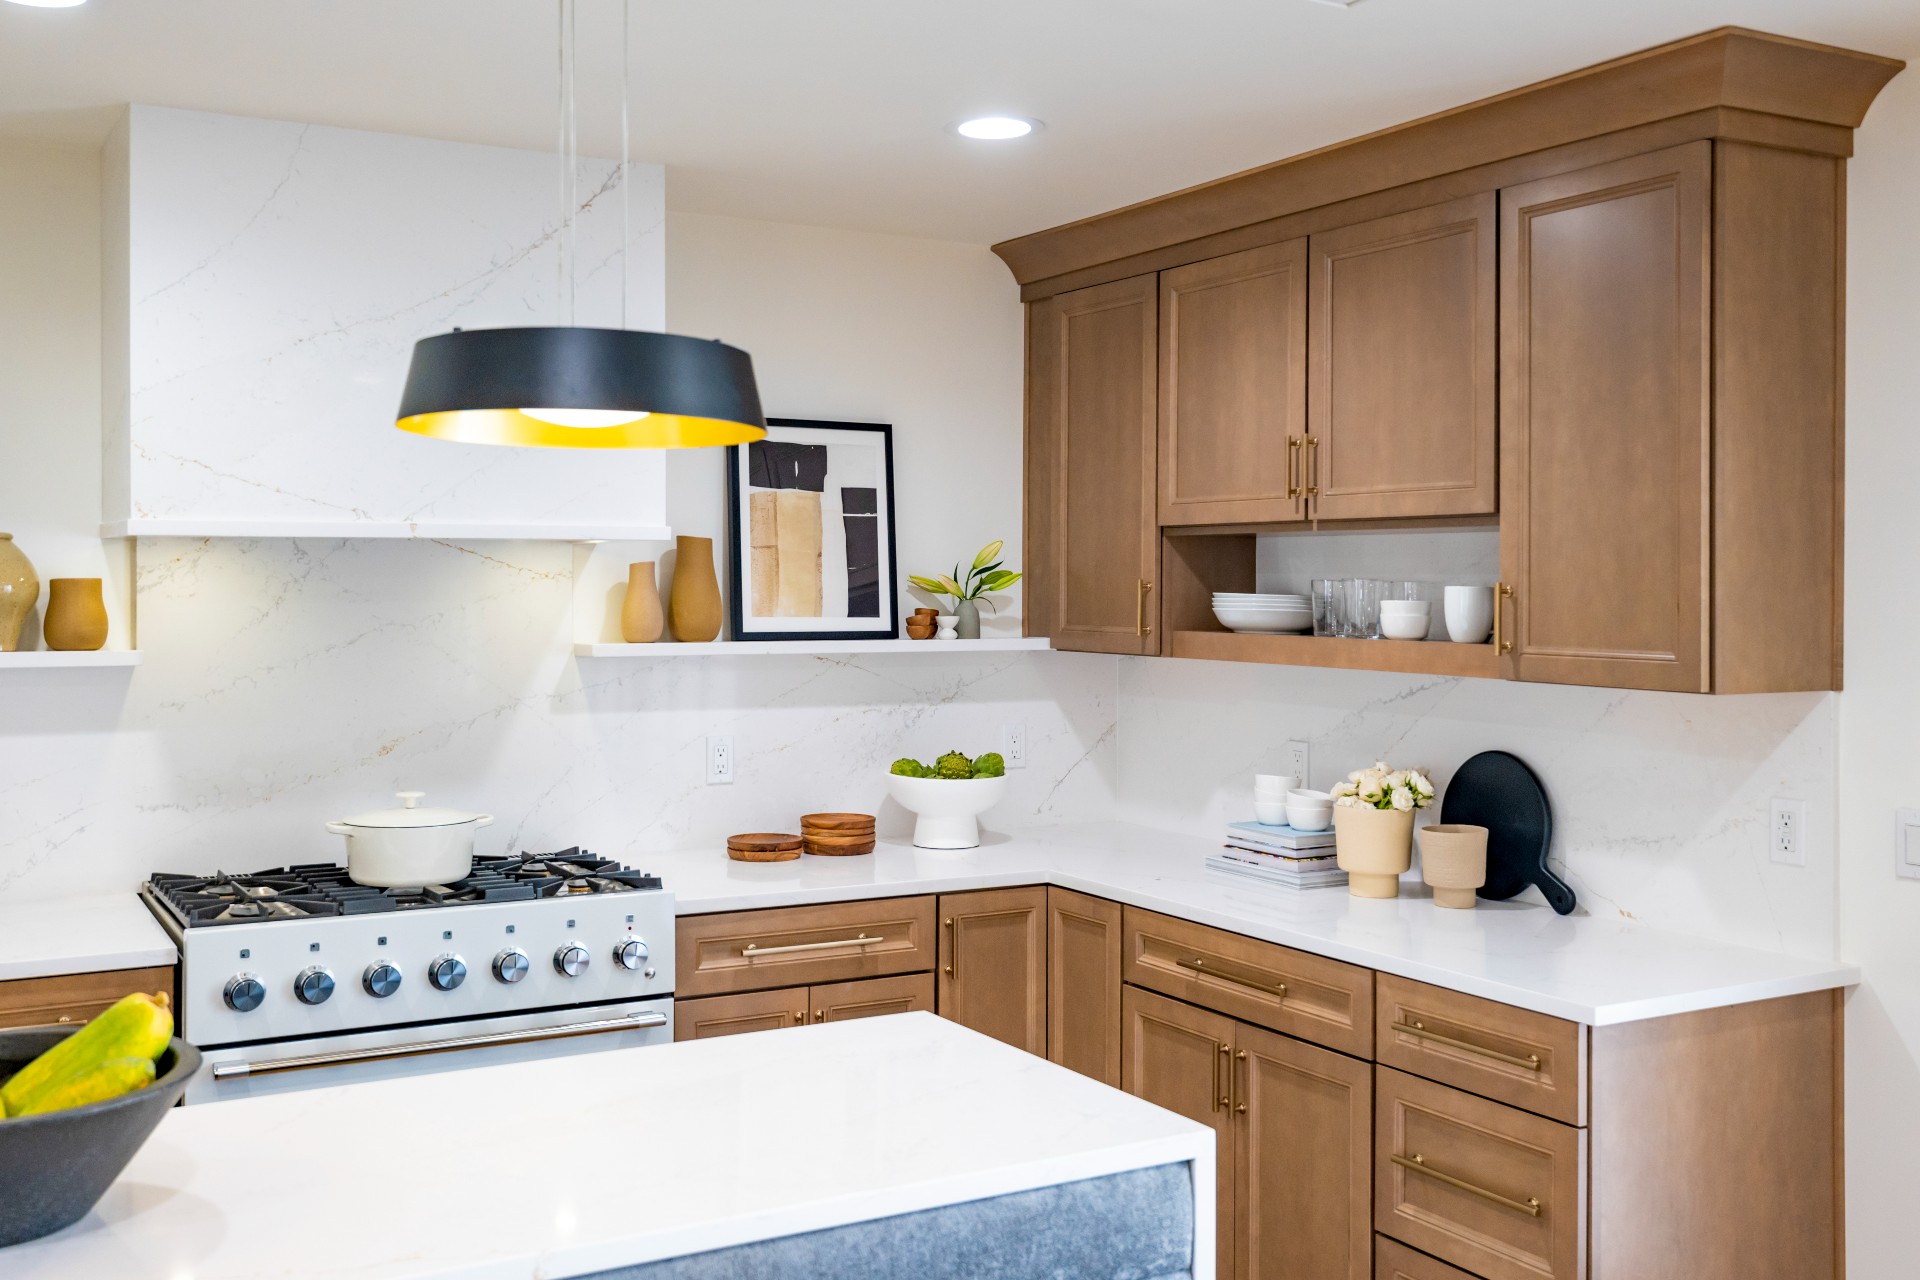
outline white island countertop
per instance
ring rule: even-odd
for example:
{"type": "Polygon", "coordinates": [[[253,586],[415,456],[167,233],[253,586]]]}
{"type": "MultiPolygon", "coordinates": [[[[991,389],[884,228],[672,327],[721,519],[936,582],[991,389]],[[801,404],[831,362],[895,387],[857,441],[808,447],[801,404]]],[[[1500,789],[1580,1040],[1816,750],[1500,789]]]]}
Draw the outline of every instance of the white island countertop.
{"type": "Polygon", "coordinates": [[[803,858],[779,864],[730,862],[722,850],[644,854],[628,860],[662,876],[682,915],[789,905],[1047,883],[1581,1023],[1606,1025],[1857,984],[1858,968],[1838,961],[1801,958],[1583,914],[1561,917],[1538,901],[1481,902],[1474,910],[1437,909],[1416,874],[1403,879],[1400,899],[1354,899],[1343,886],[1294,892],[1208,870],[1203,862],[1220,841],[1115,823],[986,834],[981,848],[964,851],[924,851],[901,841],[883,841],[872,856],[803,858]]]}
{"type": "Polygon", "coordinates": [[[171,965],[178,959],[176,946],[132,889],[123,892],[17,903],[0,903],[0,981],[171,965]]]}
{"type": "MultiPolygon", "coordinates": [[[[792,1029],[777,1036],[736,1036],[293,1092],[173,1110],[88,1217],[55,1235],[0,1251],[0,1273],[12,1280],[339,1280],[519,1280],[573,1276],[1160,1165],[1192,1162],[1200,1204],[1213,1203],[1213,1131],[933,1015],[913,1013],[792,1029]]],[[[1211,1233],[1199,1233],[1196,1275],[1211,1275],[1211,1233]]]]}

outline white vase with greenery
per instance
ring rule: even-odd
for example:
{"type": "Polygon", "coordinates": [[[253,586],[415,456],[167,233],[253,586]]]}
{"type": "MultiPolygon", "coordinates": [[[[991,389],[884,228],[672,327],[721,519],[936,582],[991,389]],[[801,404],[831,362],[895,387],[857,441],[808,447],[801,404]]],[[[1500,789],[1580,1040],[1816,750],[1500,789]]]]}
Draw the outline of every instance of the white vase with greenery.
{"type": "Polygon", "coordinates": [[[980,639],[978,603],[984,602],[992,609],[993,603],[987,596],[1011,586],[1022,577],[1021,573],[1003,568],[999,558],[1004,542],[996,541],[981,549],[964,576],[957,563],[951,575],[908,576],[913,585],[933,595],[950,597],[954,603],[949,612],[957,616],[956,632],[959,639],[980,639]]]}

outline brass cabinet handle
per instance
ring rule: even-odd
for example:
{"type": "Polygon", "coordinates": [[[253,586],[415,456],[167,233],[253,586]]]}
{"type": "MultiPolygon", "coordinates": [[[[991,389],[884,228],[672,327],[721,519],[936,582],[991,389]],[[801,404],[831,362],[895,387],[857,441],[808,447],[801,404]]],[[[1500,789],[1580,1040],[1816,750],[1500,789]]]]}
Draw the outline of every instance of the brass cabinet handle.
{"type": "Polygon", "coordinates": [[[1199,958],[1176,958],[1175,965],[1203,975],[1207,975],[1284,998],[1288,989],[1286,983],[1270,983],[1263,979],[1222,969],[1199,958]]]}
{"type": "Polygon", "coordinates": [[[1303,439],[1306,453],[1306,480],[1303,493],[1309,498],[1317,498],[1320,492],[1318,485],[1319,468],[1317,449],[1320,438],[1308,436],[1303,439]]]}
{"type": "Polygon", "coordinates": [[[826,1012],[823,1008],[822,1010],[816,1010],[814,1014],[814,1018],[816,1022],[823,1022],[826,1017],[826,1012]]]}
{"type": "Polygon", "coordinates": [[[1228,1043],[1219,1043],[1217,1047],[1217,1054],[1214,1060],[1213,1085],[1214,1103],[1213,1110],[1218,1111],[1227,1110],[1231,1104],[1230,1088],[1231,1084],[1230,1077],[1223,1082],[1222,1075],[1222,1066],[1228,1064],[1231,1047],[1228,1043]]]}
{"type": "Polygon", "coordinates": [[[1286,496],[1291,499],[1300,497],[1302,490],[1297,478],[1297,470],[1298,456],[1301,444],[1300,438],[1288,435],[1287,442],[1286,496]]]}
{"type": "Polygon", "coordinates": [[[1410,1158],[1393,1153],[1391,1160],[1396,1165],[1515,1211],[1537,1218],[1541,1213],[1540,1203],[1535,1197],[1523,1202],[1514,1200],[1439,1171],[1424,1164],[1423,1156],[1416,1153],[1410,1158]]]}
{"type": "Polygon", "coordinates": [[[740,953],[743,957],[752,957],[796,953],[851,946],[865,946],[877,944],[886,940],[882,937],[869,937],[863,933],[855,938],[771,947],[760,947],[755,943],[748,943],[740,953]]]}
{"type": "Polygon", "coordinates": [[[806,1015],[804,1010],[795,1011],[793,1015],[795,1023],[805,1023],[806,1015]]]}
{"type": "Polygon", "coordinates": [[[1514,591],[1511,585],[1501,582],[1495,585],[1496,594],[1493,621],[1493,642],[1497,655],[1505,654],[1512,651],[1513,647],[1511,640],[1504,637],[1503,629],[1504,601],[1513,597],[1514,591]]]}
{"type": "Polygon", "coordinates": [[[942,971],[951,978],[957,977],[958,959],[958,936],[954,918],[948,917],[943,920],[943,926],[949,933],[949,962],[942,971]]]}
{"type": "Polygon", "coordinates": [[[1412,1036],[1486,1057],[1524,1069],[1539,1071],[1543,1067],[1538,1055],[1516,1056],[1427,1030],[1419,1020],[1400,1020],[1391,1023],[1391,1029],[1412,1036]]]}
{"type": "Polygon", "coordinates": [[[1152,633],[1152,624],[1147,615],[1147,597],[1153,589],[1153,584],[1142,579],[1138,583],[1137,611],[1136,618],[1136,635],[1143,637],[1152,633]]]}
{"type": "MultiPolygon", "coordinates": [[[[1234,1110],[1236,1114],[1243,1115],[1247,1113],[1248,1107],[1241,1084],[1245,1077],[1245,1070],[1251,1070],[1247,1068],[1232,1076],[1234,1096],[1237,1100],[1234,1110]]],[[[1237,1052],[1236,1059],[1240,1064],[1246,1064],[1248,1059],[1247,1051],[1242,1050],[1237,1052]]]]}

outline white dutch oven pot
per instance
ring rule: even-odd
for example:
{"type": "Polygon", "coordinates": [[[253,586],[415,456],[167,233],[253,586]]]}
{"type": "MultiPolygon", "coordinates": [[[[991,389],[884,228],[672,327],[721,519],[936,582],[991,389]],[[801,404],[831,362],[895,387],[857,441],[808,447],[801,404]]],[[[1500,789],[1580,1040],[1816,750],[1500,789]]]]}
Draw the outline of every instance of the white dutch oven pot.
{"type": "Polygon", "coordinates": [[[408,790],[397,794],[404,807],[370,812],[325,824],[328,831],[347,838],[349,877],[358,884],[385,888],[443,884],[466,877],[471,868],[476,830],[494,822],[491,814],[473,814],[449,809],[417,807],[425,793],[408,790]]]}

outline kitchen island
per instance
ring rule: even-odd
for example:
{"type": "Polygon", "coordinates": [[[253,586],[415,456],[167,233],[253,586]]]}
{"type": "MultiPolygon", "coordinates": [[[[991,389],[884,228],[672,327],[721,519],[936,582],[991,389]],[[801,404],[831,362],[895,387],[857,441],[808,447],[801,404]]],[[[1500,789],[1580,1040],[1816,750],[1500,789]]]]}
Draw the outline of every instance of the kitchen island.
{"type": "Polygon", "coordinates": [[[1213,1276],[1214,1137],[1205,1127],[928,1014],[905,1014],[798,1029],[780,1037],[741,1036],[297,1092],[172,1111],[91,1214],[63,1232],[0,1252],[0,1273],[14,1280],[239,1280],[243,1277],[495,1278],[757,1274],[745,1265],[665,1261],[727,1250],[760,1250],[760,1263],[789,1239],[812,1263],[846,1249],[835,1274],[981,1275],[963,1251],[1019,1244],[956,1215],[1012,1210],[986,1222],[1037,1222],[1066,1249],[1101,1231],[1101,1214],[1138,1215],[1148,1175],[1157,1205],[1174,1211],[1160,1226],[1158,1245],[1185,1233],[1176,1263],[1144,1274],[1213,1276]],[[894,1271],[873,1262],[901,1238],[920,1253],[894,1271]],[[1080,1194],[1063,1202],[1031,1198],[1052,1188],[1080,1194]],[[1093,1217],[1076,1230],[1077,1209],[1093,1217]]]}

